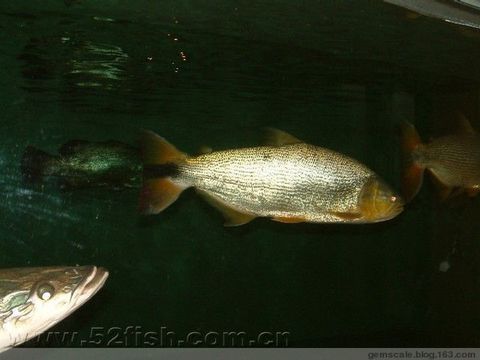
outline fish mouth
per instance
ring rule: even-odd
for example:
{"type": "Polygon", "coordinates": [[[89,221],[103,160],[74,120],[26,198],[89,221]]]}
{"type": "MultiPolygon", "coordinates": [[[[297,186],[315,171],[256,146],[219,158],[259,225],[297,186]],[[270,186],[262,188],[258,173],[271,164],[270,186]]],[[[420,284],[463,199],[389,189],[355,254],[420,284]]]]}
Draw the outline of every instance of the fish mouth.
{"type": "Polygon", "coordinates": [[[110,273],[105,269],[101,267],[93,266],[86,267],[90,270],[81,283],[77,287],[72,295],[73,297],[78,296],[72,309],[74,310],[83,304],[96,294],[104,285],[110,273]]]}

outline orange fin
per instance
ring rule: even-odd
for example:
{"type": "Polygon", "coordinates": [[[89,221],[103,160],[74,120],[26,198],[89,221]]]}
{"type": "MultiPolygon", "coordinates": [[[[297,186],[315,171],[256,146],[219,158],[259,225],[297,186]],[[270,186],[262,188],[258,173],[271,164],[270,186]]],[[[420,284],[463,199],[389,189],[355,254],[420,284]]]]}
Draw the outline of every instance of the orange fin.
{"type": "Polygon", "coordinates": [[[266,132],[265,145],[278,146],[286,145],[300,143],[304,142],[302,141],[290,134],[281,130],[280,130],[273,128],[266,128],[265,130],[266,132]]]}
{"type": "Polygon", "coordinates": [[[359,219],[363,216],[362,215],[361,213],[351,212],[332,212],[333,215],[345,220],[352,220],[359,219]]]}
{"type": "Polygon", "coordinates": [[[254,215],[243,213],[231,207],[226,204],[221,200],[214,196],[204,191],[196,189],[197,193],[203,197],[207,202],[218,210],[222,213],[225,219],[224,226],[230,227],[243,225],[253,220],[256,216],[254,215]]]}
{"type": "Polygon", "coordinates": [[[413,124],[405,121],[401,124],[402,140],[402,149],[404,153],[410,155],[418,146],[422,144],[421,139],[418,133],[413,124]]]}
{"type": "Polygon", "coordinates": [[[143,160],[144,164],[150,165],[153,164],[157,164],[174,163],[185,159],[187,156],[176,148],[166,140],[153,132],[144,130],[141,135],[141,145],[143,160]]]}
{"type": "Polygon", "coordinates": [[[275,221],[283,223],[298,223],[305,222],[306,220],[305,218],[299,217],[273,217],[271,218],[274,222],[275,221]]]}
{"type": "Polygon", "coordinates": [[[423,182],[423,178],[424,168],[412,160],[412,154],[418,147],[422,145],[420,137],[412,124],[408,122],[403,122],[401,127],[402,133],[402,149],[404,160],[404,167],[402,177],[402,194],[406,202],[410,202],[415,197],[419,191],[423,182]]]}
{"type": "Polygon", "coordinates": [[[140,211],[145,214],[149,215],[154,214],[158,214],[174,202],[179,196],[184,189],[176,184],[168,178],[158,178],[156,179],[148,179],[144,181],[144,185],[140,197],[140,211]]]}
{"type": "Polygon", "coordinates": [[[402,195],[407,203],[411,201],[418,193],[422,185],[423,181],[424,168],[423,168],[413,163],[404,168],[402,176],[402,195]]]}
{"type": "Polygon", "coordinates": [[[150,131],[142,131],[141,144],[145,175],[146,176],[147,169],[154,170],[154,176],[150,178],[144,178],[144,183],[140,198],[140,210],[145,214],[156,214],[162,211],[174,202],[185,188],[174,183],[169,176],[172,172],[169,166],[185,160],[187,156],[178,150],[165,139],[150,131]]]}

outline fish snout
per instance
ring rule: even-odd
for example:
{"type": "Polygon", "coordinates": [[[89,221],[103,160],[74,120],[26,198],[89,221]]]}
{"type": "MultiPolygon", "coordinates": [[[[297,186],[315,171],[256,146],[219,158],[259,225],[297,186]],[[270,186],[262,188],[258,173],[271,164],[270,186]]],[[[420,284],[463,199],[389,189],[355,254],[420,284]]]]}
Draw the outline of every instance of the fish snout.
{"type": "Polygon", "coordinates": [[[86,277],[84,281],[84,285],[82,289],[82,295],[86,294],[89,297],[93,296],[104,284],[110,273],[104,268],[95,266],[91,266],[91,270],[90,274],[86,277]]]}
{"type": "Polygon", "coordinates": [[[401,196],[394,192],[385,182],[375,177],[372,178],[365,184],[360,196],[360,207],[365,218],[366,219],[372,222],[376,222],[388,220],[393,218],[402,212],[405,203],[401,196]]]}
{"type": "Polygon", "coordinates": [[[106,281],[110,273],[104,268],[95,266],[84,266],[83,268],[88,270],[82,281],[74,291],[73,297],[76,297],[75,301],[74,308],[76,308],[81,305],[87,301],[93,296],[102,288],[106,281]]]}

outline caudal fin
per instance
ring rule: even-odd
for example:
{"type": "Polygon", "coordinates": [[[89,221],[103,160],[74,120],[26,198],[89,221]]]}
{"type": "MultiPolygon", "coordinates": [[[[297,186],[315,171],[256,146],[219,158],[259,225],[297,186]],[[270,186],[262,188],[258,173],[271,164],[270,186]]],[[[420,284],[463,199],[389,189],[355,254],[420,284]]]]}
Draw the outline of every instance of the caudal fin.
{"type": "Polygon", "coordinates": [[[414,157],[419,148],[422,144],[420,137],[412,124],[408,122],[404,122],[401,127],[402,133],[402,143],[403,161],[404,165],[402,177],[402,194],[406,202],[411,201],[416,196],[420,189],[423,182],[423,175],[425,168],[419,164],[414,157]]]}
{"type": "Polygon", "coordinates": [[[21,169],[22,175],[25,181],[30,182],[38,182],[42,180],[44,176],[51,175],[51,167],[56,158],[47,153],[32,146],[28,146],[25,150],[22,157],[21,164],[21,169]]]}
{"type": "Polygon", "coordinates": [[[157,214],[162,211],[174,202],[185,188],[175,183],[174,179],[178,172],[178,164],[186,159],[186,155],[178,150],[165,139],[150,131],[143,131],[141,139],[141,147],[144,166],[144,182],[140,197],[140,211],[145,214],[157,214]]]}

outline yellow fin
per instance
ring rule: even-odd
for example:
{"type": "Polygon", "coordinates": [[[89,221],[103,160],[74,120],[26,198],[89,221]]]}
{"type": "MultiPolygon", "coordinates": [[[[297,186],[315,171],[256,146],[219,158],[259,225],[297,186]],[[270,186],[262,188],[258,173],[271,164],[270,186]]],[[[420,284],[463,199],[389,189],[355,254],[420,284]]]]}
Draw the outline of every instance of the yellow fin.
{"type": "Polygon", "coordinates": [[[458,123],[460,132],[464,134],[468,134],[471,135],[476,134],[476,132],[474,128],[472,126],[470,122],[466,116],[462,113],[460,113],[459,116],[458,123]]]}
{"type": "Polygon", "coordinates": [[[345,220],[352,220],[359,219],[363,216],[362,215],[361,213],[353,212],[332,212],[333,215],[345,220]]]}
{"type": "Polygon", "coordinates": [[[203,197],[208,203],[220,211],[224,215],[225,219],[224,226],[228,226],[230,227],[243,225],[253,220],[256,216],[240,212],[230,207],[221,200],[214,196],[204,191],[196,189],[197,193],[203,197]]]}
{"type": "Polygon", "coordinates": [[[275,146],[279,146],[291,144],[301,143],[304,141],[302,141],[290,134],[281,130],[280,130],[273,128],[266,128],[266,133],[265,144],[268,145],[275,146]]]}
{"type": "Polygon", "coordinates": [[[148,165],[151,164],[163,164],[171,162],[177,162],[186,158],[187,156],[167,141],[167,140],[151,131],[143,130],[141,134],[141,147],[143,159],[143,163],[148,165]]]}
{"type": "Polygon", "coordinates": [[[275,221],[283,223],[298,223],[305,222],[306,220],[305,218],[299,217],[273,217],[271,218],[274,222],[275,221]]]}
{"type": "Polygon", "coordinates": [[[154,214],[158,214],[174,202],[179,196],[184,189],[175,184],[174,182],[167,178],[159,178],[155,179],[145,179],[143,187],[140,197],[140,211],[145,214],[149,215],[154,214]]]}

